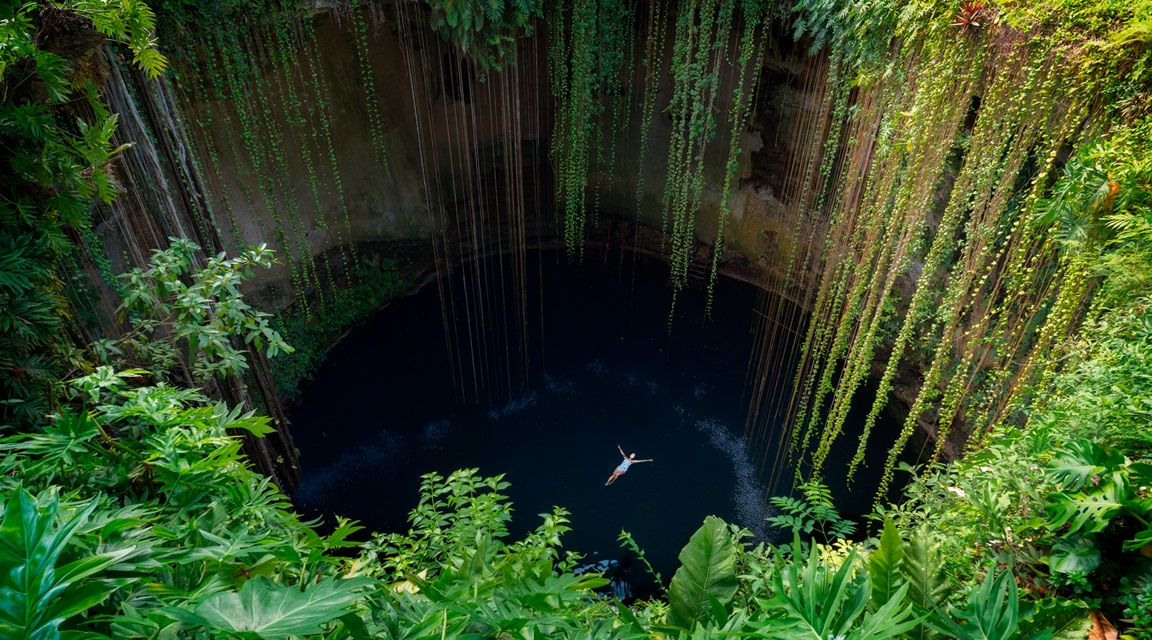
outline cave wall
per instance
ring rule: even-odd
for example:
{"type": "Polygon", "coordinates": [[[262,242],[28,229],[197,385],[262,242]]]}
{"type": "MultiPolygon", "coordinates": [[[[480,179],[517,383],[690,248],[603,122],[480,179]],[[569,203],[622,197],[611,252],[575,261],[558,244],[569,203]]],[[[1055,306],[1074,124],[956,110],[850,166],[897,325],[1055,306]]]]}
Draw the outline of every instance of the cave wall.
{"type": "MultiPolygon", "coordinates": [[[[297,37],[286,62],[278,61],[270,38],[254,35],[248,44],[259,73],[241,101],[211,86],[177,61],[173,92],[204,189],[207,215],[228,250],[266,242],[283,261],[272,273],[259,274],[254,288],[263,307],[278,308],[291,303],[307,269],[290,266],[350,244],[399,244],[430,240],[435,233],[476,240],[481,231],[466,228],[477,219],[496,228],[506,206],[506,174],[517,172],[530,192],[529,232],[547,236],[558,233],[551,193],[548,147],[552,127],[545,28],[520,41],[517,66],[482,78],[431,30],[421,7],[407,4],[386,7],[385,15],[359,15],[320,10],[309,18],[315,38],[297,37]],[[509,142],[520,145],[516,166],[504,166],[509,142]],[[377,130],[387,157],[383,159],[373,138],[377,130]]],[[[770,38],[764,64],[756,80],[756,109],[742,140],[741,179],[726,229],[726,269],[733,275],[765,285],[784,268],[781,257],[794,240],[796,215],[785,205],[782,193],[793,123],[807,110],[818,109],[819,94],[804,92],[799,83],[805,56],[789,47],[786,38],[770,38]]],[[[646,155],[640,156],[642,73],[633,74],[631,116],[618,143],[615,165],[594,164],[589,173],[590,191],[598,192],[596,215],[637,221],[645,228],[632,236],[658,245],[671,122],[664,110],[672,93],[672,81],[665,61],[646,155]],[[642,180],[639,210],[635,181],[642,180]]],[[[708,186],[696,220],[701,255],[715,239],[727,132],[718,131],[708,159],[708,186]]],[[[730,97],[733,79],[729,73],[718,95],[730,97]]],[[[111,255],[125,254],[113,239],[111,255]]]]}
{"type": "MultiPolygon", "coordinates": [[[[481,83],[472,78],[462,90],[453,84],[452,66],[467,68],[426,26],[426,19],[395,15],[376,23],[361,16],[322,11],[312,17],[315,43],[298,46],[286,67],[264,59],[261,76],[241,106],[236,100],[182,87],[183,114],[196,125],[190,127],[202,163],[216,165],[206,171],[213,219],[230,247],[266,242],[282,256],[298,261],[349,245],[427,240],[453,222],[450,210],[491,190],[492,150],[510,140],[509,104],[493,78],[481,83]],[[255,149],[272,141],[283,167],[272,167],[268,159],[253,158],[255,149]],[[241,145],[238,123],[247,120],[256,144],[241,145]],[[359,45],[353,19],[365,20],[366,49],[359,45]],[[271,178],[260,175],[280,171],[271,178]]],[[[546,110],[546,74],[521,73],[514,81],[519,98],[540,114],[546,110]]],[[[284,265],[259,279],[263,289],[275,288],[278,295],[263,297],[265,305],[279,307],[292,301],[288,267],[284,265]]],[[[546,142],[547,121],[538,116],[519,128],[520,143],[535,148],[546,142]]],[[[528,40],[527,50],[540,43],[528,40]]]]}
{"type": "MultiPolygon", "coordinates": [[[[350,246],[384,257],[402,251],[415,258],[415,270],[432,270],[437,250],[412,250],[413,246],[440,247],[456,256],[502,250],[511,185],[520,183],[527,193],[526,231],[540,241],[554,241],[561,236],[550,183],[549,145],[553,127],[546,28],[519,42],[515,67],[480,78],[452,47],[432,32],[421,4],[382,5],[386,15],[319,10],[306,19],[309,27],[283,43],[255,29],[245,41],[256,73],[241,90],[205,80],[202,69],[175,58],[175,72],[162,81],[115,77],[106,90],[115,108],[144,123],[121,130],[123,139],[144,142],[128,152],[118,172],[131,197],[107,211],[101,229],[118,271],[144,263],[148,247],[163,247],[166,235],[192,237],[213,252],[267,242],[282,260],[273,271],[257,274],[245,290],[257,307],[274,312],[312,297],[323,278],[347,269],[350,246]]],[[[809,214],[793,205],[803,177],[793,175],[796,155],[814,148],[799,133],[823,130],[827,106],[827,61],[807,54],[780,30],[770,30],[762,63],[755,71],[752,118],[742,130],[738,186],[730,204],[722,271],[800,303],[809,280],[788,259],[822,236],[809,214]]],[[[614,99],[632,101],[612,166],[593,162],[587,178],[596,208],[589,235],[625,238],[651,254],[664,250],[662,207],[673,124],[666,108],[673,94],[668,41],[646,151],[641,145],[643,75],[637,72],[614,99]]],[[[705,193],[696,216],[697,262],[708,263],[717,228],[729,132],[719,129],[706,155],[705,193]]],[[[727,113],[738,78],[723,72],[715,112],[727,113]]],[[[897,385],[896,397],[914,397],[919,382],[915,375],[897,385]]],[[[611,103],[599,123],[606,131],[611,103]]]]}

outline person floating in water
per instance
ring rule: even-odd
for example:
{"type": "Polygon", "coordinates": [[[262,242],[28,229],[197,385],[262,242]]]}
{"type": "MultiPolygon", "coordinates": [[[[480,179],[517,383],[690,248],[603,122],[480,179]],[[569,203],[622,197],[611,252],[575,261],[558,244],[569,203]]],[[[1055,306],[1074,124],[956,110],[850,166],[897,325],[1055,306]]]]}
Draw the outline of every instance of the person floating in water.
{"type": "Polygon", "coordinates": [[[624,459],[612,473],[605,484],[605,486],[611,485],[619,477],[628,471],[631,465],[636,463],[649,462],[654,461],[651,459],[645,459],[639,460],[635,459],[635,452],[629,455],[624,453],[623,449],[618,445],[619,450],[624,459]]]}

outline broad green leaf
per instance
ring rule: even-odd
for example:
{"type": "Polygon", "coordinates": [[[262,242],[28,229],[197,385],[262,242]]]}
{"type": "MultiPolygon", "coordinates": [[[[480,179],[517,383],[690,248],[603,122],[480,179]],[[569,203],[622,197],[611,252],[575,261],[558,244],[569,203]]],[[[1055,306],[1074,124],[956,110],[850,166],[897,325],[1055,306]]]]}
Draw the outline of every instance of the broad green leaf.
{"type": "Polygon", "coordinates": [[[1152,464],[1140,462],[1131,464],[1127,468],[1128,472],[1133,484],[1144,485],[1152,484],[1152,464]]]}
{"type": "MultiPolygon", "coordinates": [[[[905,555],[899,567],[899,573],[908,585],[907,599],[921,612],[931,611],[949,595],[950,589],[943,559],[940,555],[938,543],[928,531],[921,529],[913,533],[905,547],[905,555]]],[[[939,633],[922,623],[907,634],[907,637],[919,640],[927,640],[939,637],[939,633]]]]}
{"type": "Polygon", "coordinates": [[[1101,563],[1101,552],[1096,546],[1094,541],[1090,536],[1074,535],[1057,541],[1053,546],[1049,560],[1049,566],[1053,571],[1061,573],[1086,573],[1095,569],[1101,563]]]}
{"type": "Polygon", "coordinates": [[[1045,637],[1055,640],[1085,640],[1092,626],[1090,611],[1084,602],[1071,600],[1050,598],[1034,602],[1021,603],[1020,608],[1021,620],[1019,630],[1020,640],[1040,640],[1045,637]]]}
{"type": "Polygon", "coordinates": [[[297,587],[280,585],[262,576],[246,582],[239,592],[216,594],[199,604],[194,612],[198,622],[213,629],[229,632],[253,632],[264,638],[277,638],[321,632],[320,625],[345,614],[349,605],[360,597],[356,590],[376,582],[370,578],[326,579],[302,591],[297,587]]]}
{"type": "Polygon", "coordinates": [[[723,520],[710,515],[705,520],[703,526],[695,533],[679,555],[681,565],[673,577],[668,594],[669,599],[668,624],[685,629],[690,629],[710,612],[708,596],[712,596],[723,605],[731,601],[737,588],[734,547],[723,520]]]}
{"type": "Polygon", "coordinates": [[[76,530],[89,516],[97,505],[93,502],[79,512],[63,518],[58,517],[59,504],[54,495],[42,509],[27,491],[19,490],[10,496],[5,506],[0,531],[0,637],[13,640],[54,640],[60,637],[59,627],[62,623],[100,603],[118,588],[115,584],[98,580],[80,581],[91,577],[135,552],[134,547],[82,557],[61,567],[56,566],[76,530]]]}
{"type": "Polygon", "coordinates": [[[1105,529],[1122,510],[1125,502],[1125,488],[1114,482],[1107,482],[1097,490],[1087,494],[1083,492],[1069,493],[1049,493],[1046,509],[1052,519],[1048,527],[1054,530],[1068,524],[1070,533],[1097,533],[1105,529]]]}
{"type": "Polygon", "coordinates": [[[1119,452],[1090,441],[1075,441],[1068,444],[1068,448],[1050,463],[1050,473],[1056,477],[1062,489],[1081,490],[1094,475],[1101,475],[1124,463],[1124,456],[1119,452]]]}
{"type": "Polygon", "coordinates": [[[872,583],[872,609],[878,610],[891,599],[903,583],[899,570],[905,555],[904,543],[895,525],[891,520],[886,519],[879,547],[868,557],[868,568],[872,583]]]}

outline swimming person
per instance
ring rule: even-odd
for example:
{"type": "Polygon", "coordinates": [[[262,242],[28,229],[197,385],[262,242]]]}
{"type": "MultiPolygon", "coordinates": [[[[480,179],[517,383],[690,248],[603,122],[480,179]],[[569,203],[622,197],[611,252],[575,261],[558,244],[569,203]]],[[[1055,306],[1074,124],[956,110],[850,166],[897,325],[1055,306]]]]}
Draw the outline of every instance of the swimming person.
{"type": "Polygon", "coordinates": [[[639,460],[635,459],[636,453],[626,455],[620,445],[617,447],[624,459],[620,464],[613,472],[605,484],[605,486],[611,485],[615,480],[626,472],[632,464],[653,461],[652,459],[645,459],[639,460]]]}

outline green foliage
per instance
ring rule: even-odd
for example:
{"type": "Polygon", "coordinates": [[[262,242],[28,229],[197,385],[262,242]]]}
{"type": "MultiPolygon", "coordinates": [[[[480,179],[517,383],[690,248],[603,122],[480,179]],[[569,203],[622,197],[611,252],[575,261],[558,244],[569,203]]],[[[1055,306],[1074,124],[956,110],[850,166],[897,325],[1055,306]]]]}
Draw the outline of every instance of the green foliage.
{"type": "Polygon", "coordinates": [[[1042,202],[1039,213],[1044,223],[1057,225],[1057,237],[1068,250],[1078,251],[1139,246],[1141,238],[1147,238],[1147,222],[1152,214],[1152,160],[1148,156],[1149,147],[1145,139],[1150,123],[1144,122],[1120,129],[1106,141],[1097,140],[1082,146],[1066,165],[1062,176],[1053,188],[1050,196],[1042,202]]]}
{"type": "Polygon", "coordinates": [[[1064,491],[1049,493],[1045,506],[1049,516],[1048,528],[1064,531],[1062,539],[1054,545],[1050,562],[1053,570],[1064,573],[1086,572],[1095,569],[1101,561],[1101,553],[1095,543],[1096,535],[1110,528],[1118,518],[1127,518],[1137,523],[1135,536],[1124,542],[1123,549],[1138,549],[1152,541],[1152,496],[1142,495],[1138,487],[1152,485],[1152,465],[1145,463],[1132,463],[1117,451],[1089,441],[1076,441],[1051,465],[1050,471],[1064,491]]]}
{"type": "Polygon", "coordinates": [[[323,624],[345,615],[349,610],[349,606],[360,598],[357,590],[376,583],[370,578],[325,579],[314,585],[307,585],[303,588],[278,584],[265,577],[256,577],[244,583],[237,593],[218,593],[202,601],[191,615],[180,612],[181,620],[188,624],[198,624],[226,633],[270,639],[321,633],[323,624]]]}
{"type": "Polygon", "coordinates": [[[103,572],[132,556],[136,550],[132,547],[91,554],[62,562],[71,539],[77,530],[92,514],[98,505],[95,501],[71,513],[61,512],[59,499],[52,491],[45,491],[39,501],[26,491],[19,490],[10,494],[2,514],[0,531],[0,633],[13,640],[55,640],[61,637],[60,625],[68,619],[83,613],[107,599],[119,586],[117,581],[99,577],[103,572]]]}
{"type": "Polygon", "coordinates": [[[0,24],[0,135],[6,151],[0,155],[0,367],[7,375],[0,376],[0,423],[26,426],[35,423],[51,410],[56,400],[56,379],[66,371],[82,365],[73,350],[66,320],[73,320],[84,296],[80,256],[86,252],[100,263],[102,247],[83,247],[91,235],[90,208],[95,201],[109,203],[118,191],[108,166],[126,147],[113,147],[110,140],[117,126],[117,115],[108,113],[89,78],[69,60],[39,47],[58,38],[61,28],[89,29],[129,46],[140,66],[152,76],[162,71],[166,62],[154,47],[152,11],[139,0],[103,2],[69,0],[40,6],[35,3],[9,3],[0,24]],[[72,102],[86,102],[90,116],[77,118],[72,102]]]}
{"type": "Polygon", "coordinates": [[[1015,579],[1010,572],[998,573],[992,569],[986,575],[980,586],[971,593],[964,608],[956,611],[959,621],[941,615],[937,610],[924,623],[949,637],[964,640],[1050,640],[1059,634],[1059,638],[1080,638],[1086,633],[1090,624],[1086,625],[1087,613],[1080,603],[1046,600],[1022,606],[1019,601],[1015,579]]]}
{"type": "Polygon", "coordinates": [[[501,70],[514,55],[517,37],[533,35],[534,21],[543,15],[541,0],[424,0],[432,11],[432,25],[445,41],[452,41],[479,66],[482,71],[501,70]]]}
{"type": "Polygon", "coordinates": [[[590,191],[594,194],[589,175],[598,160],[609,160],[614,152],[604,153],[604,140],[613,151],[620,118],[603,121],[610,110],[621,111],[620,103],[627,99],[621,94],[630,87],[622,86],[629,60],[633,4],[619,0],[575,0],[569,9],[559,4],[554,5],[549,21],[549,80],[556,103],[551,152],[556,169],[556,200],[563,213],[562,227],[567,255],[570,261],[582,261],[590,191]]]}
{"type": "Polygon", "coordinates": [[[244,302],[238,286],[253,267],[270,268],[272,263],[271,251],[262,245],[229,259],[222,253],[208,260],[203,268],[192,268],[200,247],[185,239],[170,238],[172,245],[165,251],[155,250],[147,269],[136,268],[120,277],[125,281],[120,310],[127,315],[132,332],[120,340],[117,350],[130,349],[144,366],[170,379],[182,371],[190,384],[205,384],[210,378],[242,374],[248,367],[243,350],[236,347],[234,341],[241,340],[265,351],[269,358],[294,351],[269,324],[269,314],[254,310],[244,302]]]}
{"type": "MultiPolygon", "coordinates": [[[[824,638],[932,637],[1083,637],[1083,604],[1041,595],[1084,596],[1139,631],[1147,628],[1148,589],[1134,567],[1135,550],[1151,543],[1148,453],[1152,394],[1147,290],[1152,266],[1147,120],[1106,128],[1077,111],[1056,129],[1043,129],[1037,116],[993,118],[1008,103],[994,101],[998,85],[979,77],[983,121],[994,120],[1004,139],[958,141],[988,188],[959,183],[956,210],[974,215],[988,201],[1006,203],[986,229],[946,215],[936,232],[948,249],[928,254],[926,281],[948,270],[970,246],[1007,254],[979,265],[988,272],[953,270],[960,285],[918,296],[907,327],[979,322],[954,300],[991,298],[991,308],[1033,307],[1062,321],[1046,334],[1021,333],[1017,339],[1062,363],[1022,386],[1035,404],[1010,404],[1027,429],[1000,426],[961,464],[916,479],[905,503],[891,509],[876,549],[842,541],[854,532],[820,484],[804,485],[802,499],[776,498],[773,524],[839,544],[745,548],[721,522],[710,518],[686,548],[667,603],[613,610],[593,592],[602,579],[562,573],[574,560],[560,551],[567,515],[557,509],[524,541],[505,543],[510,512],[500,478],[479,478],[473,470],[426,478],[409,533],[377,535],[355,562],[331,556],[357,529],[345,521],[326,539],[299,522],[269,482],[251,474],[229,429],[264,433],[266,421],[169,386],[140,387],[142,372],[99,369],[73,385],[75,401],[34,432],[0,439],[0,489],[8,496],[1,528],[4,601],[33,604],[1,607],[6,633],[54,637],[57,629],[126,638],[225,635],[357,637],[641,637],[658,631],[696,638],[748,634],[824,638]],[[1109,137],[1077,149],[1056,182],[1004,160],[1060,147],[1085,123],[1109,137]],[[1049,245],[1043,227],[1048,224],[1074,270],[1055,270],[1035,281],[1021,278],[1049,245]],[[1053,299],[995,292],[1069,275],[1071,295],[1053,299]],[[1081,338],[1061,343],[1082,308],[1078,287],[1098,293],[1081,338]],[[1034,207],[1017,188],[992,189],[1004,182],[1033,182],[1034,207]],[[1031,243],[1016,251],[1004,240],[1019,227],[1031,243]],[[398,584],[371,592],[362,573],[398,584]],[[991,272],[1010,276],[984,287],[991,272]]],[[[6,411],[24,408],[22,420],[41,420],[56,374],[76,364],[60,341],[76,265],[57,266],[89,233],[88,206],[116,195],[107,165],[120,151],[109,144],[117,123],[63,58],[35,47],[39,16],[27,4],[0,25],[0,72],[6,82],[0,129],[6,148],[0,209],[0,369],[6,411]],[[82,90],[94,115],[78,122],[64,103],[80,96],[82,90]]],[[[273,324],[216,294],[236,291],[238,270],[261,263],[260,254],[208,264],[214,272],[195,274],[187,246],[132,276],[124,307],[138,322],[132,344],[101,343],[110,362],[130,351],[161,372],[186,364],[193,380],[240,370],[240,339],[274,351],[285,348],[273,324]]],[[[955,29],[956,4],[803,1],[794,8],[795,28],[815,50],[828,43],[835,57],[824,121],[853,123],[849,87],[915,87],[890,51],[906,46],[921,60],[957,57],[955,66],[924,66],[917,81],[935,91],[954,86],[926,81],[984,65],[981,31],[955,29]]],[[[1148,100],[1148,3],[1084,2],[1000,3],[995,20],[1026,30],[1036,66],[1023,92],[1059,104],[1050,89],[1066,77],[1038,70],[1065,66],[1080,70],[1075,91],[1103,101],[1108,114],[1131,120],[1148,100]]],[[[680,3],[673,52],[672,139],[665,203],[678,278],[694,251],[694,219],[704,187],[704,148],[720,126],[714,103],[738,10],[745,16],[740,65],[750,64],[758,5],[721,1],[680,3]]],[[[614,156],[594,118],[621,112],[619,92],[634,10],[627,2],[581,2],[559,20],[553,83],[561,97],[556,162],[572,238],[582,238],[588,166],[614,156]]],[[[171,28],[191,34],[209,23],[203,59],[225,63],[210,88],[231,100],[243,134],[235,145],[251,155],[264,205],[274,209],[287,188],[280,137],[260,140],[271,102],[253,79],[267,72],[230,23],[276,30],[264,43],[282,64],[298,36],[269,14],[298,7],[249,0],[203,3],[161,2],[169,13],[197,18],[171,28]]],[[[499,68],[514,50],[513,34],[530,29],[541,5],[523,1],[428,2],[435,27],[477,60],[481,69],[499,68]]],[[[297,381],[338,329],[378,305],[398,279],[385,267],[382,285],[309,305],[302,292],[321,270],[310,258],[289,264],[302,304],[283,321],[305,338],[306,355],[277,379],[297,381]]],[[[940,146],[954,96],[940,93],[907,103],[908,110],[878,118],[877,164],[894,156],[892,182],[925,159],[918,139],[940,146]]],[[[85,12],[99,30],[130,45],[139,64],[154,75],[164,67],[151,42],[151,14],[139,1],[64,3],[65,10],[85,12]]],[[[1013,361],[999,334],[985,333],[965,359],[941,358],[924,400],[944,414],[991,410],[998,398],[963,404],[967,362],[1013,361]]],[[[863,335],[859,354],[843,356],[846,380],[865,372],[876,344],[856,305],[868,296],[888,304],[889,292],[859,279],[827,292],[830,307],[846,304],[845,321],[817,337],[838,360],[850,335],[863,335]]],[[[730,195],[736,135],[750,94],[742,85],[727,114],[732,131],[723,200],[730,195]]],[[[286,245],[303,245],[300,215],[289,202],[275,224],[286,245]]],[[[805,179],[831,176],[842,143],[835,132],[805,179]]],[[[354,16],[361,77],[372,80],[363,10],[354,16]]],[[[653,63],[644,91],[648,116],[661,68],[653,63]]],[[[383,120],[372,110],[372,143],[383,158],[383,120]]],[[[914,204],[916,195],[902,187],[874,197],[914,204]]],[[[921,242],[884,236],[873,248],[921,242]]],[[[967,340],[955,330],[927,348],[967,340]]],[[[281,89],[293,112],[303,110],[291,89],[281,89]]],[[[811,202],[820,210],[836,195],[823,192],[811,202]]],[[[909,338],[903,326],[893,332],[902,350],[909,338]]],[[[318,105],[319,120],[332,119],[330,105],[318,105]]],[[[313,198],[320,200],[309,156],[313,198]]]]}
{"type": "MultiPolygon", "coordinates": [[[[473,548],[458,565],[447,565],[434,581],[414,576],[409,578],[433,610],[440,614],[440,624],[461,634],[453,637],[476,637],[462,632],[466,630],[485,635],[514,634],[524,637],[561,637],[577,634],[592,616],[609,619],[600,626],[606,637],[638,636],[634,633],[620,633],[626,630],[622,623],[613,621],[603,602],[589,601],[589,590],[607,584],[607,580],[593,575],[555,575],[549,558],[538,558],[531,563],[514,550],[502,550],[487,537],[477,537],[473,543],[473,548]],[[461,607],[466,601],[471,606],[461,607]]],[[[401,590],[396,599],[401,602],[408,600],[401,590]]],[[[425,613],[419,617],[423,621],[430,617],[425,613]]]]}
{"type": "Polygon", "coordinates": [[[618,540],[622,546],[636,554],[640,560],[645,566],[648,572],[655,580],[658,585],[663,589],[664,585],[661,574],[655,570],[648,560],[645,552],[633,538],[629,532],[622,530],[618,537],[618,540]]]}
{"type": "Polygon", "coordinates": [[[147,4],[138,0],[72,0],[61,4],[66,7],[90,19],[95,29],[116,41],[126,43],[133,53],[133,61],[146,71],[151,77],[155,77],[164,71],[167,65],[167,59],[156,49],[157,42],[154,35],[155,19],[153,12],[147,4]]]}
{"type": "MultiPolygon", "coordinates": [[[[1081,599],[1104,609],[1109,620],[1121,620],[1141,569],[1135,551],[1148,542],[1148,485],[1146,460],[1150,436],[1144,412],[1152,393],[1147,384],[1146,342],[1149,336],[1144,301],[1138,300],[1095,319],[1081,336],[1066,347],[1072,362],[1046,383],[1047,389],[1033,404],[1026,429],[1004,428],[985,440],[983,447],[949,469],[935,468],[908,486],[906,502],[892,512],[904,530],[929,527],[936,531],[937,566],[948,571],[954,587],[977,588],[975,567],[1006,565],[1029,595],[1081,599]],[[1129,585],[1102,591],[1099,584],[1129,585]]],[[[1066,614],[1069,629],[1083,623],[1083,612],[1066,614]]]]}
{"type": "MultiPolygon", "coordinates": [[[[897,567],[901,578],[908,588],[907,597],[917,611],[928,612],[944,602],[951,592],[948,576],[948,571],[941,555],[939,542],[923,528],[912,534],[904,550],[903,559],[897,567]]],[[[909,632],[909,637],[926,640],[938,636],[932,629],[921,622],[909,632]]],[[[886,522],[885,536],[889,535],[887,531],[888,527],[886,522]]]]}
{"type": "Polygon", "coordinates": [[[408,517],[412,527],[406,534],[375,534],[356,563],[365,572],[399,582],[371,605],[371,626],[387,631],[394,638],[417,638],[434,631],[452,639],[488,636],[587,638],[589,633],[598,638],[634,638],[643,636],[636,616],[612,613],[607,601],[593,596],[590,590],[605,586],[608,581],[592,573],[571,575],[574,557],[560,558],[560,536],[568,530],[566,512],[558,507],[550,514],[542,514],[543,523],[523,540],[508,544],[504,542],[512,508],[500,492],[509,485],[499,477],[483,478],[472,469],[453,472],[446,478],[433,473],[423,477],[420,502],[408,517]]]}
{"type": "Polygon", "coordinates": [[[458,566],[475,557],[476,545],[485,539],[493,554],[499,552],[502,567],[518,568],[533,567],[545,560],[550,568],[555,560],[565,569],[570,569],[575,559],[570,556],[560,559],[560,537],[569,530],[566,510],[558,507],[550,514],[541,514],[542,524],[524,540],[508,545],[500,541],[508,535],[507,524],[511,518],[511,506],[501,491],[510,486],[499,476],[485,478],[478,475],[476,468],[453,471],[447,478],[434,473],[423,475],[419,504],[409,515],[411,529],[406,533],[378,533],[364,547],[363,562],[377,574],[395,579],[412,579],[413,574],[432,581],[440,568],[458,566]]]}
{"type": "Polygon", "coordinates": [[[712,615],[714,603],[724,606],[732,600],[737,588],[735,569],[735,553],[726,523],[710,515],[679,554],[680,566],[673,577],[668,591],[669,609],[667,620],[668,625],[691,631],[699,621],[712,615]]]}
{"type": "Polygon", "coordinates": [[[889,62],[883,58],[894,36],[902,35],[922,21],[931,10],[924,6],[907,6],[902,11],[900,6],[873,0],[858,2],[839,0],[801,0],[792,7],[793,39],[808,38],[808,54],[814,54],[825,48],[833,50],[868,71],[875,73],[871,68],[889,62]]]}
{"type": "Polygon", "coordinates": [[[871,605],[874,610],[880,608],[894,597],[902,583],[900,571],[904,566],[904,560],[906,553],[905,544],[893,522],[889,519],[885,521],[879,546],[868,557],[868,570],[873,589],[871,605]]]}
{"type": "Polygon", "coordinates": [[[1128,308],[1123,308],[1087,325],[1081,343],[1071,345],[1071,349],[1084,355],[1066,368],[1046,395],[1043,410],[1036,413],[1031,421],[1036,425],[1057,433],[1068,433],[1066,440],[1073,441],[1078,437],[1100,438],[1103,442],[1125,451],[1138,454],[1152,449],[1152,435],[1147,427],[1147,417],[1152,409],[1152,383],[1145,374],[1152,365],[1152,322],[1147,313],[1149,301],[1140,300],[1128,308]]]}
{"type": "Polygon", "coordinates": [[[854,550],[837,565],[821,561],[819,550],[814,546],[810,549],[806,563],[798,554],[774,577],[773,598],[761,601],[761,606],[770,611],[778,611],[784,615],[768,620],[757,632],[767,634],[781,634],[787,630],[787,637],[820,640],[828,638],[843,638],[847,640],[876,640],[899,637],[916,625],[917,619],[913,617],[911,605],[903,601],[908,586],[902,586],[878,608],[870,609],[872,585],[867,572],[857,572],[859,558],[854,550]]]}
{"type": "MultiPolygon", "coordinates": [[[[266,432],[268,420],[207,402],[197,391],[167,387],[131,387],[137,376],[103,369],[77,383],[89,409],[79,412],[63,411],[45,431],[9,436],[0,442],[0,491],[9,497],[0,534],[0,564],[5,564],[0,589],[5,602],[28,602],[17,609],[4,607],[4,624],[98,633],[117,638],[144,638],[208,623],[235,630],[248,623],[269,632],[290,628],[283,606],[326,593],[342,599],[346,587],[363,584],[363,579],[331,584],[338,568],[348,563],[325,555],[355,529],[345,526],[323,539],[298,521],[286,499],[270,483],[247,468],[232,430],[266,432]],[[248,578],[263,574],[280,586],[256,593],[267,581],[244,588],[248,578]],[[247,619],[229,609],[227,627],[217,615],[235,604],[247,619]],[[29,495],[40,494],[38,507],[29,495]],[[18,610],[27,619],[13,620],[18,610]]],[[[313,622],[324,610],[309,608],[291,620],[313,622]]]]}

